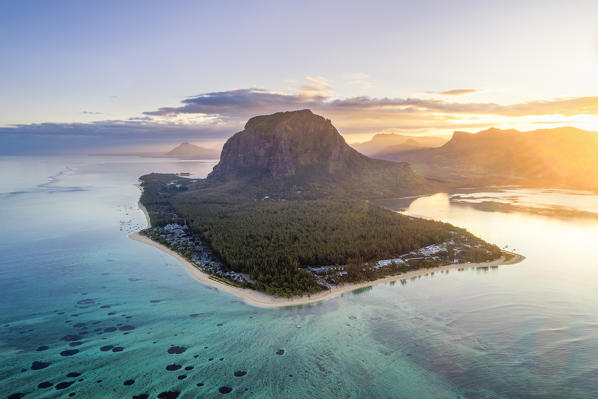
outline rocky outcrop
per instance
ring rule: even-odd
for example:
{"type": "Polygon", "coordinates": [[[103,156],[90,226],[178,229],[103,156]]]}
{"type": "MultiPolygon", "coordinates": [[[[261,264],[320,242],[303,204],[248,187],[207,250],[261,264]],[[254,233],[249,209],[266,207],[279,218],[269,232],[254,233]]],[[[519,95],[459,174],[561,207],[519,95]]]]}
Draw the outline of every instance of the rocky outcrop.
{"type": "Polygon", "coordinates": [[[350,147],[329,120],[314,114],[309,110],[301,110],[254,117],[248,121],[244,130],[232,136],[223,147],[219,164],[215,166],[207,180],[211,186],[225,184],[237,193],[250,191],[271,194],[276,192],[278,197],[291,198],[298,193],[303,198],[336,197],[344,195],[362,198],[372,198],[417,193],[430,189],[430,182],[413,172],[408,164],[372,159],[350,147]]]}
{"type": "Polygon", "coordinates": [[[244,130],[236,134],[227,141],[223,148],[220,161],[210,176],[211,178],[261,174],[271,176],[284,176],[301,174],[307,168],[318,167],[322,173],[335,173],[365,157],[347,145],[343,138],[329,120],[314,114],[309,109],[300,111],[284,112],[251,118],[247,123],[244,130]]]}

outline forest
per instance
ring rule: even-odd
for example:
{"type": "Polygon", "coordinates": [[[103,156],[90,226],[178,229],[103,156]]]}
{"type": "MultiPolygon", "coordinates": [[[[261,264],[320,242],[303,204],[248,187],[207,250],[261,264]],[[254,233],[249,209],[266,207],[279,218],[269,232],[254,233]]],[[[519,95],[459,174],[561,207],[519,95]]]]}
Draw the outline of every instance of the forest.
{"type": "MultiPolygon", "coordinates": [[[[168,223],[172,221],[188,224],[229,269],[239,272],[248,273],[255,282],[255,288],[272,294],[287,296],[320,291],[323,287],[317,284],[313,275],[305,270],[305,266],[357,265],[376,260],[393,258],[428,245],[446,242],[457,238],[461,241],[466,240],[471,244],[483,244],[482,248],[467,248],[471,253],[468,260],[477,261],[490,260],[500,256],[500,249],[486,243],[464,230],[449,224],[402,215],[362,200],[288,200],[218,201],[202,199],[201,190],[190,192],[185,182],[173,177],[166,184],[145,179],[142,201],[148,208],[154,225],[168,223]]],[[[358,269],[354,268],[353,277],[361,275],[358,269]]]]}

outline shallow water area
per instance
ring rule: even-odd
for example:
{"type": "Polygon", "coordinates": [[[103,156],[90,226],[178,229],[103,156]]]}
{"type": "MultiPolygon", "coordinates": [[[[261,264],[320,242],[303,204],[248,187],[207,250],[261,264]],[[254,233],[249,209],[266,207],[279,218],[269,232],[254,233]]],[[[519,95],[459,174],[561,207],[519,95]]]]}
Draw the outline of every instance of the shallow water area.
{"type": "MultiPolygon", "coordinates": [[[[0,377],[3,397],[21,393],[25,398],[78,397],[129,397],[144,394],[154,398],[166,392],[179,393],[179,398],[214,397],[280,398],[393,397],[416,398],[593,398],[598,388],[598,219],[550,217],[523,211],[485,211],[450,200],[455,194],[440,194],[395,202],[405,213],[443,220],[465,228],[491,242],[527,256],[525,261],[517,265],[441,273],[360,290],[316,304],[288,308],[262,309],[247,305],[234,296],[194,281],[177,261],[158,250],[127,238],[128,233],[145,228],[145,218],[137,206],[140,192],[136,186],[139,175],[152,172],[190,172],[193,177],[207,176],[215,161],[183,161],[129,157],[0,157],[0,206],[4,227],[0,233],[0,377]]],[[[598,197],[594,194],[511,189],[466,193],[472,197],[520,198],[519,204],[557,204],[589,211],[598,210],[598,197]]]]}

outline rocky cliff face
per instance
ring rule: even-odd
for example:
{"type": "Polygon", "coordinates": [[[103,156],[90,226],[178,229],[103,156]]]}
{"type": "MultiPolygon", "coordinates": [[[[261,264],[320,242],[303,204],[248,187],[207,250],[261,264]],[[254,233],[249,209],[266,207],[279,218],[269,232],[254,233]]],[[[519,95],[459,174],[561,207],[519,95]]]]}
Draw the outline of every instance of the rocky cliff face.
{"type": "Polygon", "coordinates": [[[347,144],[330,121],[307,110],[301,110],[254,117],[247,122],[244,130],[231,137],[223,147],[219,164],[215,166],[207,181],[211,187],[224,187],[237,193],[253,191],[284,198],[313,198],[346,196],[362,198],[389,197],[423,192],[430,189],[430,182],[413,172],[408,164],[372,159],[358,152],[347,144]]]}
{"type": "Polygon", "coordinates": [[[247,123],[244,130],[231,137],[223,147],[220,162],[211,174],[209,178],[222,178],[244,175],[288,176],[301,174],[314,167],[319,168],[320,172],[333,174],[366,158],[347,145],[345,141],[329,120],[314,114],[309,109],[300,111],[284,112],[251,118],[247,123]]]}

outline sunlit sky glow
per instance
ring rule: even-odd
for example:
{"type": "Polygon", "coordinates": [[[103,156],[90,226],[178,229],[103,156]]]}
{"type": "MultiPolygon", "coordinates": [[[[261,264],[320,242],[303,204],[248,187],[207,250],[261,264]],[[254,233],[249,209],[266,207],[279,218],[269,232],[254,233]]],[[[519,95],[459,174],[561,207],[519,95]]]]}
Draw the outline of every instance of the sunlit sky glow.
{"type": "Polygon", "coordinates": [[[6,152],[23,150],[23,145],[60,148],[152,146],[184,140],[217,144],[241,128],[249,116],[285,110],[308,108],[331,119],[349,142],[364,140],[379,132],[448,135],[455,130],[477,131],[491,126],[527,130],[567,125],[598,131],[598,1],[405,2],[279,2],[216,2],[22,1],[0,3],[0,140],[6,152]]]}

